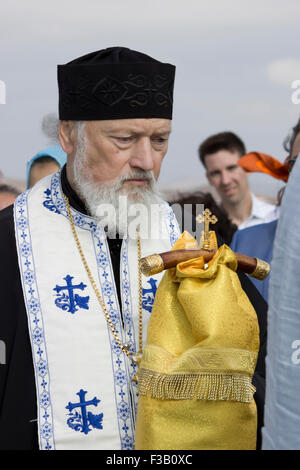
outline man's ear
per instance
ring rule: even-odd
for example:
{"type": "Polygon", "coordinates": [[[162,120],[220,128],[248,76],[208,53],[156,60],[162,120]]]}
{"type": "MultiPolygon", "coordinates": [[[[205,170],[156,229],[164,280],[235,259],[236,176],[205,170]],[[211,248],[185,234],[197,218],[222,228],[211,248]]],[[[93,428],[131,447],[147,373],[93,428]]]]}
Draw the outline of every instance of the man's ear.
{"type": "Polygon", "coordinates": [[[73,121],[60,121],[58,135],[59,133],[59,138],[62,149],[64,150],[67,155],[73,154],[75,150],[76,140],[76,129],[73,121]]]}

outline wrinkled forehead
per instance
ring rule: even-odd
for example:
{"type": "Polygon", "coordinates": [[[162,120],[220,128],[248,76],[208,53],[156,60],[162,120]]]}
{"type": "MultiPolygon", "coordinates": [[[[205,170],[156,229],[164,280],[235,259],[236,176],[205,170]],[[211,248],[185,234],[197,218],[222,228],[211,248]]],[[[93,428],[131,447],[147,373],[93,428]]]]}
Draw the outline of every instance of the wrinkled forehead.
{"type": "Polygon", "coordinates": [[[171,120],[162,118],[138,118],[136,119],[127,119],[109,120],[105,120],[87,121],[85,126],[87,134],[100,133],[107,135],[117,133],[132,133],[137,135],[141,135],[168,134],[171,132],[171,120]]]}

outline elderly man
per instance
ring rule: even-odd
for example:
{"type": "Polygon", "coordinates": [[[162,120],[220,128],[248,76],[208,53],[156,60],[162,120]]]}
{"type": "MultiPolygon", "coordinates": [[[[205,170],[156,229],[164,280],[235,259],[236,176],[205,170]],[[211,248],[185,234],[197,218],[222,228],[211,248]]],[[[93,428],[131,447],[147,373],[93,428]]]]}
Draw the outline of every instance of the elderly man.
{"type": "MultiPolygon", "coordinates": [[[[156,185],[162,161],[166,153],[171,129],[173,88],[175,67],[158,61],[141,53],[117,47],[95,52],[58,67],[60,134],[61,146],[68,156],[67,165],[59,172],[42,180],[15,202],[14,210],[4,211],[0,217],[2,241],[0,245],[2,262],[0,274],[2,306],[0,320],[1,339],[6,343],[6,364],[1,366],[0,413],[0,444],[2,448],[45,449],[132,449],[134,445],[135,420],[137,401],[136,377],[138,357],[142,351],[149,316],[161,274],[155,275],[148,280],[140,275],[139,259],[148,254],[169,250],[181,233],[170,206],[160,199],[156,185]],[[147,215],[154,206],[154,234],[146,235],[147,215]],[[127,222],[127,213],[132,215],[131,226],[127,222]],[[134,217],[140,209],[140,217],[134,217]]],[[[241,276],[242,284],[259,316],[262,346],[257,368],[257,400],[262,411],[264,380],[265,304],[245,276],[241,276]]]]}

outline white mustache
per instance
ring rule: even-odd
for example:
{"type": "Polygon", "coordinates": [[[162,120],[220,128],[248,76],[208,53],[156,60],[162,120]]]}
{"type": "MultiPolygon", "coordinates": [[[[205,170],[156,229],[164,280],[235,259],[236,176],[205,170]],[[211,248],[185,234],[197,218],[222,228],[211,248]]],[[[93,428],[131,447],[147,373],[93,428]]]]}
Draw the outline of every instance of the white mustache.
{"type": "Polygon", "coordinates": [[[117,190],[120,189],[124,182],[131,180],[137,179],[141,179],[146,180],[153,186],[153,183],[155,183],[155,179],[153,173],[150,171],[136,170],[131,173],[122,177],[120,177],[118,186],[117,190]]]}

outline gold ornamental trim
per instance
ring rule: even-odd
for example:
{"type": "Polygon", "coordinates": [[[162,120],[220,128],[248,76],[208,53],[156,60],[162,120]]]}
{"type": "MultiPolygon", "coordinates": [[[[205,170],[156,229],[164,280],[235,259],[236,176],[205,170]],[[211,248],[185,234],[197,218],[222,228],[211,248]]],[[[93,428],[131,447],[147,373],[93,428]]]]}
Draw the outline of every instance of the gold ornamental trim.
{"type": "Polygon", "coordinates": [[[157,274],[163,271],[164,269],[164,265],[163,260],[160,255],[156,254],[155,254],[148,256],[140,260],[140,268],[142,273],[146,276],[157,274]]]}
{"type": "Polygon", "coordinates": [[[154,344],[149,344],[145,346],[140,366],[143,369],[150,370],[159,374],[180,375],[211,374],[239,375],[252,376],[256,367],[257,353],[241,349],[197,346],[191,348],[184,352],[179,356],[175,356],[168,351],[154,344]]]}
{"type": "Polygon", "coordinates": [[[140,369],[139,374],[138,390],[139,394],[145,396],[149,394],[153,398],[164,400],[182,400],[193,399],[215,401],[231,401],[245,403],[251,403],[256,389],[252,384],[249,376],[229,374],[163,374],[145,369],[140,369]]]}
{"type": "Polygon", "coordinates": [[[268,275],[270,271],[270,264],[258,258],[255,258],[257,262],[257,264],[255,270],[251,273],[249,275],[259,280],[264,280],[268,275]]]}

